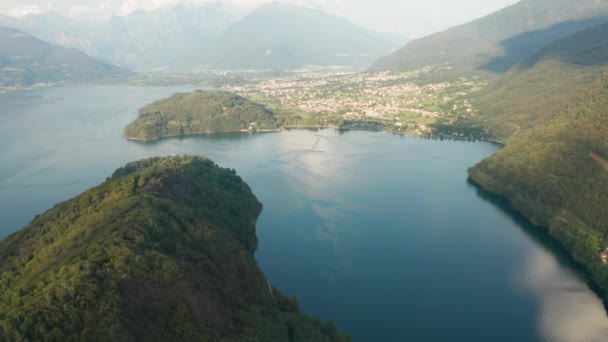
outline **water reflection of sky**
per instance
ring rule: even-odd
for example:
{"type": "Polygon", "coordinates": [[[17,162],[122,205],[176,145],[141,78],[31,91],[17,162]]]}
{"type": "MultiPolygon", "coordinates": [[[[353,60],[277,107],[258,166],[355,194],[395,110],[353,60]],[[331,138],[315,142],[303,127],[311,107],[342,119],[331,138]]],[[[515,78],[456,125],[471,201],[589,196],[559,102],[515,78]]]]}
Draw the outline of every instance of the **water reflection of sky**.
{"type": "Polygon", "coordinates": [[[538,327],[543,337],[548,341],[566,341],[599,342],[608,340],[608,322],[604,306],[582,281],[580,276],[570,271],[565,271],[559,264],[554,256],[543,250],[537,250],[528,261],[527,269],[522,275],[522,285],[536,296],[540,301],[541,305],[539,314],[538,327]]]}

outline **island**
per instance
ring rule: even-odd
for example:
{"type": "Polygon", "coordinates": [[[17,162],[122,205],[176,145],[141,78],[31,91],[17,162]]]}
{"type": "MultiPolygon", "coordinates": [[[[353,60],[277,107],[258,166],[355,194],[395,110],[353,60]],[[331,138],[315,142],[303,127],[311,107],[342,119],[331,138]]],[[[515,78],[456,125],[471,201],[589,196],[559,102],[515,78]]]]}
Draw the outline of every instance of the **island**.
{"type": "Polygon", "coordinates": [[[192,156],[174,156],[137,161],[120,168],[102,184],[50,209],[21,230],[9,236],[0,243],[0,337],[10,341],[46,340],[147,341],[348,341],[349,337],[338,330],[333,322],[325,323],[299,313],[297,299],[284,296],[267,281],[254,259],[257,242],[255,224],[263,206],[234,170],[221,168],[207,158],[192,156]]]}
{"type": "Polygon", "coordinates": [[[138,118],[126,127],[124,135],[126,139],[145,141],[151,141],[171,137],[245,131],[245,132],[275,130],[280,127],[279,123],[273,112],[261,105],[229,92],[221,91],[205,91],[197,90],[190,93],[177,93],[169,98],[154,102],[140,109],[138,118]]]}

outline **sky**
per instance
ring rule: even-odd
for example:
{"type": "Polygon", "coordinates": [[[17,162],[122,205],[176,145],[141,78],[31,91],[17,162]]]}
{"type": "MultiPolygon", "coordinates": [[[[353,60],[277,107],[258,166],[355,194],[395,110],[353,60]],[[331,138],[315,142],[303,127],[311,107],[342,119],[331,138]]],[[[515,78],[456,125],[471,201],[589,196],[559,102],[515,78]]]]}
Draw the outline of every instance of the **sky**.
{"type": "MultiPolygon", "coordinates": [[[[322,9],[328,12],[342,16],[359,25],[378,30],[401,33],[413,38],[419,37],[470,21],[515,3],[518,0],[357,0],[278,0],[282,2],[290,2],[322,9]]],[[[129,0],[125,1],[115,0],[0,0],[0,13],[15,16],[31,13],[40,13],[53,10],[65,15],[81,18],[98,18],[102,16],[119,15],[125,15],[137,9],[149,10],[160,9],[174,6],[181,1],[193,6],[209,1],[218,2],[229,2],[245,10],[250,10],[270,0],[129,0]]]]}

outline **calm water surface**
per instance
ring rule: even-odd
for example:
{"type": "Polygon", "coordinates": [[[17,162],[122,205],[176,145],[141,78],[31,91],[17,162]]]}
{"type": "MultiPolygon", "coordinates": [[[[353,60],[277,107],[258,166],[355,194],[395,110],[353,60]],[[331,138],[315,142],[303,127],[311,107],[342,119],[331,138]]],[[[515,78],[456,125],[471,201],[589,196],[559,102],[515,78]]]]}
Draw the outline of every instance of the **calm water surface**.
{"type": "Polygon", "coordinates": [[[297,131],[255,135],[229,135],[166,140],[148,145],[121,139],[123,126],[135,118],[137,109],[148,102],[191,88],[151,88],[92,86],[77,88],[57,88],[0,95],[0,236],[5,236],[28,223],[36,214],[97,184],[126,162],[151,156],[186,153],[206,155],[221,165],[237,169],[266,207],[257,225],[261,245],[256,255],[261,267],[271,282],[288,294],[299,297],[303,311],[324,319],[333,319],[357,341],[607,341],[608,321],[603,304],[590,289],[580,271],[551,239],[500,203],[485,196],[467,182],[467,168],[498,149],[487,143],[441,142],[369,132],[297,131]]]}

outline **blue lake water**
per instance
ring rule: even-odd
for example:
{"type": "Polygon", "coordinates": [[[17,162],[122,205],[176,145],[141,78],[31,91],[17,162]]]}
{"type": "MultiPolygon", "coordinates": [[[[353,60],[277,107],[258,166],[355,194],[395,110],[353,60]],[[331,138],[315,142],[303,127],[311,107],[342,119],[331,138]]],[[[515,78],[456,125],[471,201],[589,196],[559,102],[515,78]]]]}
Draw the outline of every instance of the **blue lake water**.
{"type": "Polygon", "coordinates": [[[269,134],[243,135],[236,134],[168,140],[147,144],[127,141],[121,138],[123,127],[137,116],[138,107],[190,87],[145,88],[109,86],[89,86],[46,89],[0,95],[0,234],[1,238],[25,225],[37,214],[105,180],[118,166],[145,157],[186,153],[205,155],[225,167],[235,168],[248,183],[265,207],[258,223],[259,249],[255,256],[268,279],[285,293],[297,296],[303,311],[323,319],[332,319],[356,341],[605,341],[608,334],[608,318],[602,303],[589,286],[583,273],[542,229],[532,226],[497,199],[485,196],[467,181],[467,168],[499,149],[488,143],[425,140],[379,133],[295,130],[269,134]]]}

